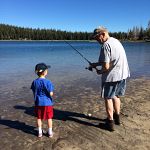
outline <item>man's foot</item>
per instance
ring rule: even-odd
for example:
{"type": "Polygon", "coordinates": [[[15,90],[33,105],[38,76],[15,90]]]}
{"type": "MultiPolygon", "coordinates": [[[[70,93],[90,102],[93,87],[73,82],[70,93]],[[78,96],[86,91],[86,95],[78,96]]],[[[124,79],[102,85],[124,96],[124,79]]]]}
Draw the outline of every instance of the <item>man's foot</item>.
{"type": "Polygon", "coordinates": [[[120,125],[120,118],[119,114],[114,113],[113,115],[114,121],[116,125],[120,125]]]}
{"type": "Polygon", "coordinates": [[[112,132],[113,130],[114,132],[114,121],[112,120],[107,120],[106,125],[107,129],[112,132]]]}

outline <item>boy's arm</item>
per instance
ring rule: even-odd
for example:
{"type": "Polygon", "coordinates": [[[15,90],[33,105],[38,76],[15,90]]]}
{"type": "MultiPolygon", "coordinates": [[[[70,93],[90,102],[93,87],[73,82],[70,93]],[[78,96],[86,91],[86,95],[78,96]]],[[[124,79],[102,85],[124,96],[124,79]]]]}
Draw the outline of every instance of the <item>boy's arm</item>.
{"type": "Polygon", "coordinates": [[[52,83],[49,81],[48,80],[47,89],[51,97],[54,95],[53,90],[54,92],[54,87],[52,83]]]}

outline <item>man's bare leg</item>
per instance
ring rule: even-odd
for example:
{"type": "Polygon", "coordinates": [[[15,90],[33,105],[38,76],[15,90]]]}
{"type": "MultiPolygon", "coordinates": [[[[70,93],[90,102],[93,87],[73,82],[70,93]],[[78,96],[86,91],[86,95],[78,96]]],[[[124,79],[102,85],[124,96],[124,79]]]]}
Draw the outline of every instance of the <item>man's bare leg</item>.
{"type": "Polygon", "coordinates": [[[120,103],[120,98],[116,96],[113,98],[113,99],[114,112],[117,114],[120,114],[120,105],[121,101],[120,103]]]}
{"type": "Polygon", "coordinates": [[[108,121],[107,119],[107,127],[109,131],[114,131],[114,127],[113,114],[113,100],[111,99],[105,99],[105,104],[108,121]]]}
{"type": "Polygon", "coordinates": [[[113,120],[113,103],[112,99],[105,99],[105,104],[107,116],[109,120],[113,120]]]}
{"type": "Polygon", "coordinates": [[[114,120],[116,125],[120,125],[120,103],[121,105],[120,98],[116,96],[113,98],[114,114],[114,116],[113,114],[114,120]]]}

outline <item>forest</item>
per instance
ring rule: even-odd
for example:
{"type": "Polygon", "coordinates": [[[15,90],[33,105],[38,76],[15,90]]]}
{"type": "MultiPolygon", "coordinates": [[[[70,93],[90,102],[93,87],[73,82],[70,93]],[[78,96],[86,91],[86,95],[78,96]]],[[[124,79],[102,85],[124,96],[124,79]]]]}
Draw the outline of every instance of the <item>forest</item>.
{"type": "MultiPolygon", "coordinates": [[[[12,25],[4,24],[0,24],[0,40],[91,40],[91,36],[93,34],[89,32],[75,32],[63,31],[55,29],[44,29],[36,28],[38,29],[32,28],[20,27],[12,25]]],[[[125,40],[134,41],[143,40],[150,41],[150,21],[149,21],[147,26],[145,30],[141,25],[141,27],[135,26],[131,29],[127,29],[129,30],[126,32],[110,32],[110,36],[112,36],[120,40],[125,40]]]]}

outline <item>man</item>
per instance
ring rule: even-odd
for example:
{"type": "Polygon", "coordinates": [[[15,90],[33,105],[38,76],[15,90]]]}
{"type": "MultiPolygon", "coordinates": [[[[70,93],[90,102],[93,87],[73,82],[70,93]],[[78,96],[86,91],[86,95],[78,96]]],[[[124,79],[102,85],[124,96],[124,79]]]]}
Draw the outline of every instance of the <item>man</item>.
{"type": "Polygon", "coordinates": [[[105,104],[107,115],[107,127],[109,131],[114,131],[114,121],[116,125],[120,125],[120,99],[119,97],[124,95],[125,94],[126,84],[126,78],[130,76],[130,73],[126,56],[125,51],[121,43],[116,39],[112,37],[110,37],[107,29],[103,27],[99,27],[94,30],[93,38],[96,40],[102,45],[101,48],[99,59],[99,61],[95,63],[91,63],[89,67],[95,68],[98,66],[102,66],[100,71],[96,69],[96,70],[98,74],[102,74],[102,90],[101,95],[105,100],[105,104]]]}

